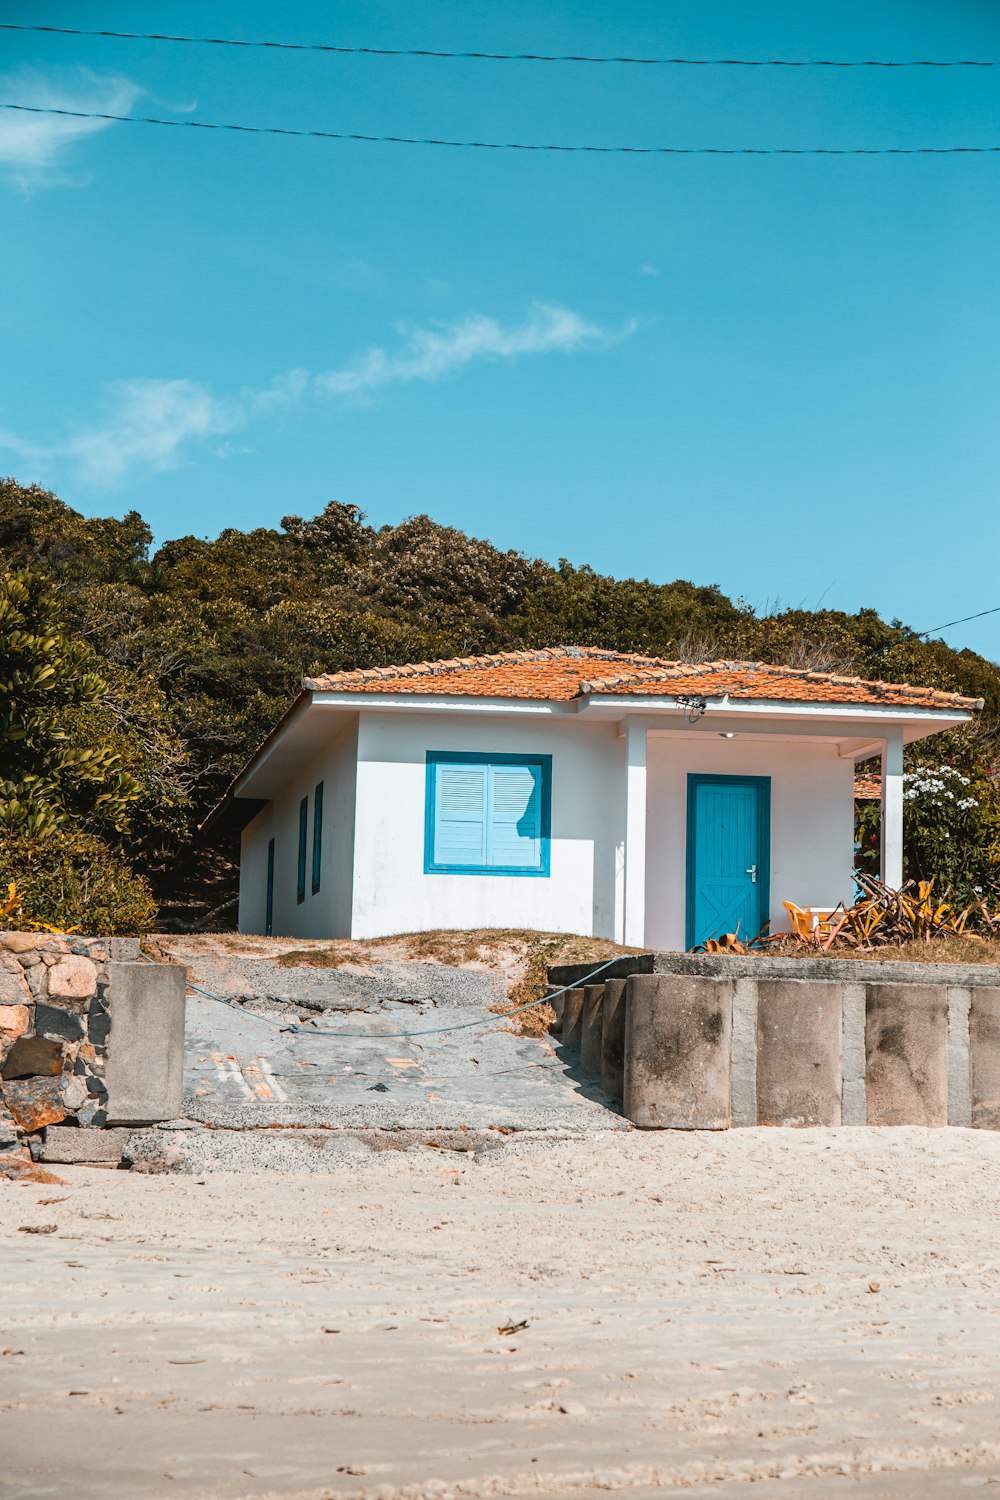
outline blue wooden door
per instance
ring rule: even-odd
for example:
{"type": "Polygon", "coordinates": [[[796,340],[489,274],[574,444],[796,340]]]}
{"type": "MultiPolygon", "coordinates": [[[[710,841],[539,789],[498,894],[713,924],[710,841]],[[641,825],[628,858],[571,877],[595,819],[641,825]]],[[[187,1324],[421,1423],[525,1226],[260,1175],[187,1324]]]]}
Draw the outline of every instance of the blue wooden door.
{"type": "Polygon", "coordinates": [[[769,779],[693,775],[689,777],[688,798],[687,940],[688,948],[736,931],[743,942],[757,937],[769,915],[769,779]]]}

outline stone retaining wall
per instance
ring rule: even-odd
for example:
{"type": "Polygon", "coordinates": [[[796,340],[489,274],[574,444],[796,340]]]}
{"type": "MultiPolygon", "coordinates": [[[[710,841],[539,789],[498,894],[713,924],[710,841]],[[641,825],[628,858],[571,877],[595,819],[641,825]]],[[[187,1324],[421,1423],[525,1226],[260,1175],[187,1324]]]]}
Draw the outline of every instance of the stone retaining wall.
{"type": "MultiPolygon", "coordinates": [[[[608,984],[582,989],[587,1023],[581,1066],[621,1099],[631,1122],[645,1128],[719,1128],[760,1125],[957,1125],[1000,1130],[1000,969],[990,966],[656,954],[621,960],[608,984]]],[[[552,985],[577,983],[589,975],[586,965],[549,971],[552,985]]],[[[580,1048],[579,1025],[564,1031],[563,1046],[580,1048]]],[[[568,991],[562,1013],[575,1015],[574,990],[568,991]]]]}
{"type": "Polygon", "coordinates": [[[47,1129],[69,1127],[99,1130],[123,1120],[164,1119],[179,1109],[183,1053],[184,969],[141,962],[139,938],[101,938],[0,931],[0,1152],[43,1155],[47,1129]],[[136,989],[152,1002],[136,1011],[136,989]]]}

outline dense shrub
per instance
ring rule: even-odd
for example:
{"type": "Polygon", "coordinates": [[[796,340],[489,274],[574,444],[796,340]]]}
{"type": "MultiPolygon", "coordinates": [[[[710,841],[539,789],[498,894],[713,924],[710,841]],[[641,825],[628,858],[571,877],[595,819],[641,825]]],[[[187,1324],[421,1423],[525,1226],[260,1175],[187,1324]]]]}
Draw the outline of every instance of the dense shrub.
{"type": "MultiPolygon", "coordinates": [[[[954,902],[962,909],[980,895],[994,897],[1000,889],[1000,788],[985,755],[995,753],[992,743],[976,725],[914,746],[912,753],[926,758],[908,765],[904,775],[904,878],[911,880],[936,880],[939,891],[947,888],[954,902]],[[947,755],[935,760],[930,758],[933,748],[944,749],[947,755]]],[[[859,868],[868,875],[879,874],[879,803],[862,803],[858,814],[859,868]]]]}
{"type": "Polygon", "coordinates": [[[88,718],[109,692],[106,680],[96,671],[94,654],[72,637],[62,615],[57,593],[45,576],[22,569],[0,574],[0,753],[4,770],[0,776],[0,828],[39,838],[73,822],[122,831],[129,825],[130,805],[140,793],[137,781],[123,769],[121,755],[100,735],[94,735],[88,718]]]}
{"type": "Polygon", "coordinates": [[[15,929],[20,922],[44,925],[54,929],[96,935],[142,934],[152,928],[158,911],[148,882],[132,870],[123,857],[94,835],[64,830],[49,838],[0,837],[0,889],[4,894],[13,883],[23,911],[7,920],[15,929]]]}

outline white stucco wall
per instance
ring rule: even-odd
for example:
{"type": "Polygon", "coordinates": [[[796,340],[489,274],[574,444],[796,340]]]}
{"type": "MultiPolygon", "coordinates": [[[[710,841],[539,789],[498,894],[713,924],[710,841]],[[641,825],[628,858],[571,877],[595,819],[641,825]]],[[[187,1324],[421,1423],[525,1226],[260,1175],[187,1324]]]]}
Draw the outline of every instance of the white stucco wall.
{"type": "Polygon", "coordinates": [[[273,807],[266,807],[244,828],[241,835],[238,928],[239,932],[264,934],[265,930],[266,896],[266,862],[267,844],[273,829],[273,807]]]}
{"type": "Polygon", "coordinates": [[[506,927],[614,935],[616,928],[616,875],[624,823],[624,744],[612,722],[585,724],[576,719],[493,713],[424,714],[364,712],[359,729],[353,936],[365,937],[438,928],[506,927]],[[426,752],[432,750],[550,754],[553,758],[551,871],[548,877],[424,873],[426,752]]]}
{"type": "Polygon", "coordinates": [[[687,813],[687,774],[768,776],[771,780],[770,910],[772,931],[788,931],[789,925],[783,902],[787,899],[802,905],[832,905],[851,902],[854,834],[853,761],[839,757],[833,743],[805,739],[764,741],[710,739],[706,734],[690,738],[649,735],[647,755],[647,803],[646,944],[665,951],[685,948],[687,813]]]}
{"type": "MultiPolygon", "coordinates": [[[[615,721],[489,711],[445,713],[367,709],[309,759],[243,833],[240,931],[264,932],[267,842],[275,837],[274,934],[307,937],[368,937],[433,928],[511,927],[587,933],[620,938],[623,930],[623,844],[625,833],[625,742],[615,721]],[[549,754],[553,760],[551,868],[549,877],[424,874],[426,758],[428,750],[549,754]],[[311,890],[313,791],[318,780],[324,781],[324,821],[321,890],[315,897],[311,890]],[[308,794],[310,811],[305,901],[295,900],[299,801],[308,794]]],[[[815,739],[722,740],[718,736],[649,734],[647,756],[645,943],[662,949],[685,947],[687,773],[769,776],[771,783],[771,852],[770,897],[772,930],[788,930],[782,901],[828,905],[851,898],[854,830],[852,761],[838,757],[834,744],[815,739]]]]}
{"type": "Polygon", "coordinates": [[[267,842],[275,840],[273,935],[327,938],[350,936],[354,849],[357,724],[354,720],[315,755],[287,782],[279,796],[245,828],[241,842],[239,931],[264,934],[266,924],[267,842]],[[324,787],[320,890],[312,893],[312,851],[315,786],[322,780],[324,787]],[[307,795],[309,802],[306,861],[306,889],[304,902],[297,902],[297,873],[300,800],[307,795]]]}

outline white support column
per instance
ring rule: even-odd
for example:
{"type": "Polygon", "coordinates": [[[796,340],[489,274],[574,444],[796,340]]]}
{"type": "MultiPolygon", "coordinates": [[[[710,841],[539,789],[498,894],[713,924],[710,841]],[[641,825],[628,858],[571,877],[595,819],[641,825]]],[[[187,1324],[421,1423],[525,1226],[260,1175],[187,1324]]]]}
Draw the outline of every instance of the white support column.
{"type": "Polygon", "coordinates": [[[626,722],[626,816],[624,874],[625,883],[624,906],[624,944],[642,948],[645,944],[646,812],[647,806],[647,729],[645,725],[626,722]]]}
{"type": "Polygon", "coordinates": [[[884,743],[882,756],[881,787],[880,857],[880,873],[882,881],[893,889],[899,889],[903,883],[903,743],[901,728],[889,731],[884,743]]]}

